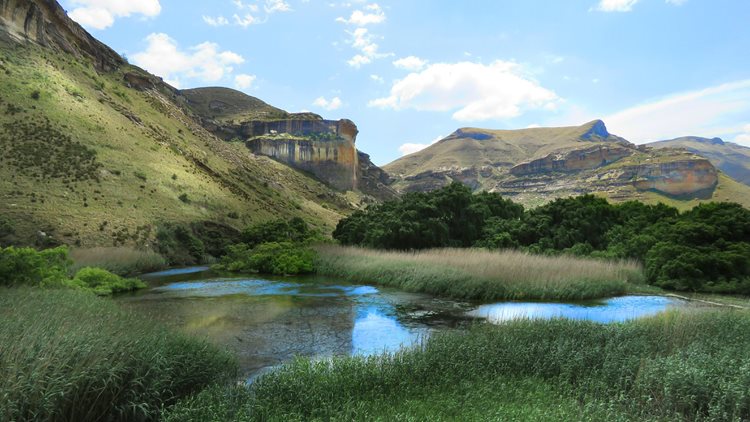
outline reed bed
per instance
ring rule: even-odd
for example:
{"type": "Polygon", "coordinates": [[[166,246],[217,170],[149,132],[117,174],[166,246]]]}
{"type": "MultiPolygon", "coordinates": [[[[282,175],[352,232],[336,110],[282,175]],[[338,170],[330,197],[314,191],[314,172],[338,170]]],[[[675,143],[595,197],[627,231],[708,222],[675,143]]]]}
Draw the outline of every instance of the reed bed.
{"type": "Polygon", "coordinates": [[[481,249],[438,249],[409,252],[387,251],[329,245],[321,245],[316,248],[318,255],[315,271],[323,275],[342,277],[361,282],[372,282],[415,292],[424,292],[440,296],[487,301],[507,299],[554,300],[582,300],[621,295],[629,291],[632,285],[642,281],[642,269],[636,262],[587,259],[569,256],[555,256],[535,255],[519,251],[489,251],[481,249]]]}
{"type": "Polygon", "coordinates": [[[113,273],[123,276],[128,276],[161,270],[167,267],[167,261],[158,253],[148,250],[142,250],[124,246],[118,247],[100,247],[77,249],[71,250],[70,256],[74,263],[73,270],[75,270],[86,267],[96,267],[105,269],[113,273]]]}
{"type": "Polygon", "coordinates": [[[749,420],[750,409],[750,313],[742,311],[705,310],[673,311],[648,319],[605,325],[585,321],[557,320],[517,320],[499,326],[479,325],[466,332],[447,332],[433,336],[420,347],[372,357],[346,357],[324,360],[299,359],[261,377],[250,387],[212,388],[180,403],[165,416],[168,421],[199,420],[541,420],[621,420],[653,421],[674,420],[709,421],[749,420]]]}
{"type": "Polygon", "coordinates": [[[74,290],[46,290],[26,288],[11,289],[3,288],[0,292],[0,404],[0,421],[38,420],[71,421],[142,421],[157,420],[163,408],[209,385],[234,379],[237,369],[234,357],[228,352],[221,350],[205,341],[171,332],[149,320],[121,310],[116,304],[88,293],[74,290]]]}

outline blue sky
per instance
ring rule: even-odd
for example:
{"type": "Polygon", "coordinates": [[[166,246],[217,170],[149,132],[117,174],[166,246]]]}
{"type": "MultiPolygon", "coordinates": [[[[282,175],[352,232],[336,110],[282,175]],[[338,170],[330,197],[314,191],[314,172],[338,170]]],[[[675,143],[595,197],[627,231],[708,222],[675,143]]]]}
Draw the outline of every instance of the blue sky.
{"type": "Polygon", "coordinates": [[[404,0],[396,1],[254,0],[62,0],[67,12],[90,32],[135,63],[179,87],[232,86],[287,111],[313,111],[329,119],[350,118],[359,126],[358,148],[370,154],[376,164],[384,164],[427,145],[463,126],[506,129],[540,126],[577,125],[601,117],[612,132],[637,143],[686,135],[718,137],[750,146],[750,0],[518,0],[453,1],[404,0]]]}

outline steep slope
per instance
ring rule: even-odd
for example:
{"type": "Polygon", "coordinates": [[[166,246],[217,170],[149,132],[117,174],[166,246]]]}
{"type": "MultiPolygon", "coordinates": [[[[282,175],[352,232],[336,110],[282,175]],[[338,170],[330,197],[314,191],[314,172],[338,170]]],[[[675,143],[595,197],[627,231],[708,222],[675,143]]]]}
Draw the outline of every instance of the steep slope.
{"type": "MultiPolygon", "coordinates": [[[[393,187],[400,191],[427,191],[443,186],[453,181],[459,181],[477,190],[486,190],[499,192],[527,205],[537,205],[558,197],[589,193],[596,193],[618,201],[636,199],[652,202],[662,199],[685,204],[694,204],[701,200],[716,200],[723,183],[730,179],[721,177],[716,168],[705,158],[685,150],[670,148],[658,150],[635,145],[608,132],[604,123],[598,120],[580,126],[553,128],[534,128],[518,130],[488,130],[472,128],[459,129],[448,137],[421,151],[401,158],[383,167],[394,180],[393,187]]],[[[740,201],[750,202],[750,189],[747,189],[740,201]]]]}
{"type": "Polygon", "coordinates": [[[70,244],[86,246],[122,244],[152,244],[159,227],[168,224],[203,224],[231,231],[269,218],[301,216],[314,225],[329,231],[340,217],[353,209],[356,196],[340,194],[313,177],[249,150],[244,145],[226,142],[206,131],[179,92],[152,75],[124,62],[121,57],[74,24],[55,1],[0,0],[0,217],[15,226],[12,242],[30,244],[70,244]]]}
{"type": "Polygon", "coordinates": [[[719,138],[682,137],[675,139],[655,142],[648,145],[654,148],[684,148],[691,152],[702,156],[708,159],[718,168],[729,176],[738,181],[750,186],[750,148],[730,142],[725,142],[719,138]]]}

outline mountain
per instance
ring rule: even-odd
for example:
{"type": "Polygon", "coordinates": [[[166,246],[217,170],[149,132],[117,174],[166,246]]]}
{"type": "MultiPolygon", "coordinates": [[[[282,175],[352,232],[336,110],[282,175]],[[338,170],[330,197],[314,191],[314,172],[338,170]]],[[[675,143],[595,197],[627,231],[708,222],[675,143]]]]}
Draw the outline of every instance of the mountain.
{"type": "Polygon", "coordinates": [[[152,245],[161,227],[182,224],[197,231],[208,228],[218,236],[270,218],[298,216],[327,232],[337,221],[362,204],[394,193],[384,186],[388,176],[354,148],[356,125],[346,120],[332,126],[317,115],[293,115],[237,91],[219,88],[179,91],[155,76],[127,63],[121,56],[97,40],[69,18],[56,0],[0,0],[0,221],[16,229],[1,242],[24,244],[67,244],[85,246],[132,244],[152,245]],[[329,157],[318,157],[316,163],[330,171],[330,179],[314,165],[304,167],[251,147],[246,138],[233,142],[223,131],[242,129],[262,120],[268,129],[254,132],[253,139],[270,146],[277,140],[301,159],[305,145],[319,153],[328,147],[329,157]],[[287,121],[310,122],[312,129],[288,134],[278,129],[287,121]],[[361,193],[360,184],[374,195],[361,193]],[[338,184],[336,175],[350,181],[338,184]]]}
{"type": "Polygon", "coordinates": [[[750,148],[730,142],[726,142],[719,138],[685,137],[681,137],[675,139],[655,142],[648,145],[654,148],[683,148],[691,152],[707,158],[719,169],[726,174],[736,180],[750,186],[750,148]]]}
{"type": "Polygon", "coordinates": [[[393,179],[392,187],[402,192],[433,190],[454,181],[459,181],[477,190],[495,191],[528,205],[537,205],[558,197],[590,193],[601,195],[616,201],[635,200],[668,202],[679,207],[687,207],[704,200],[738,200],[750,205],[750,189],[720,173],[708,159],[683,149],[667,148],[659,149],[635,145],[620,137],[609,133],[603,121],[596,120],[580,126],[510,130],[493,130],[473,128],[463,128],[425,149],[401,158],[383,167],[393,179]]]}

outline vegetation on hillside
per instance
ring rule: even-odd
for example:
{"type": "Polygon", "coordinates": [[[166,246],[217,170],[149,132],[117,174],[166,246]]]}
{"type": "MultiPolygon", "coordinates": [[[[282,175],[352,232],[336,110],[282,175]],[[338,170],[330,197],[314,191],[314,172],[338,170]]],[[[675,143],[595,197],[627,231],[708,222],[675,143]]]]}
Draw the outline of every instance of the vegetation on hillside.
{"type": "Polygon", "coordinates": [[[80,291],[53,289],[8,288],[0,287],[0,410],[0,420],[9,421],[31,420],[80,421],[106,420],[133,421],[156,420],[163,408],[211,384],[229,382],[236,374],[236,363],[232,355],[204,341],[171,332],[146,319],[123,311],[114,303],[80,291]]]}
{"type": "Polygon", "coordinates": [[[206,390],[171,409],[165,419],[169,421],[198,420],[246,421],[255,420],[387,420],[400,419],[441,420],[547,419],[572,420],[682,420],[709,421],[742,420],[750,418],[750,315],[742,312],[709,311],[675,312],[621,324],[603,325],[589,322],[562,320],[537,321],[518,320],[498,326],[478,326],[467,332],[452,332],[433,336],[420,347],[373,357],[346,357],[322,360],[299,359],[259,378],[251,387],[218,387],[206,390]]]}
{"type": "Polygon", "coordinates": [[[750,294],[750,211],[735,203],[707,203],[681,213],[677,209],[661,204],[654,206],[632,201],[616,205],[591,195],[556,200],[540,207],[526,211],[496,194],[473,195],[468,187],[455,183],[443,189],[427,193],[406,194],[401,200],[389,202],[356,212],[340,221],[332,236],[343,244],[388,249],[421,249],[439,247],[483,247],[493,249],[515,248],[534,253],[559,254],[638,260],[644,265],[647,282],[660,287],[682,291],[695,291],[750,294]]]}

